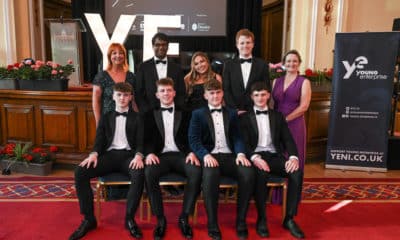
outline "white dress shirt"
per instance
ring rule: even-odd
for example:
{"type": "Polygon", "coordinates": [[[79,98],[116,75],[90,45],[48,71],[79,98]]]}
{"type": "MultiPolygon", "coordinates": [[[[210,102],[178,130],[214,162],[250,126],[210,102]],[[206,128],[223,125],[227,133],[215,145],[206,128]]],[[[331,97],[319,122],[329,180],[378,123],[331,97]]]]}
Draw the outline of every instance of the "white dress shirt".
{"type": "MultiPolygon", "coordinates": [[[[232,153],[226,141],[226,135],[224,125],[223,116],[222,112],[215,111],[211,113],[211,114],[213,122],[215,134],[215,148],[210,152],[214,154],[221,153],[232,153]]],[[[209,105],[210,110],[215,109],[222,109],[222,106],[217,107],[213,107],[209,105]]]]}
{"type": "MultiPolygon", "coordinates": [[[[271,134],[269,117],[268,114],[256,114],[257,125],[258,129],[258,143],[255,152],[259,152],[266,151],[273,153],[277,152],[272,142],[271,134]]],[[[269,108],[261,109],[254,107],[254,111],[258,110],[261,111],[265,111],[269,108]]]]}
{"type": "Polygon", "coordinates": [[[165,59],[160,59],[156,57],[154,57],[154,61],[160,60],[165,61],[166,61],[166,64],[161,63],[155,64],[156,66],[156,68],[158,76],[158,80],[164,78],[168,77],[167,76],[167,66],[168,64],[167,57],[163,58],[165,59]]]}
{"type": "Polygon", "coordinates": [[[123,149],[129,150],[131,149],[128,142],[126,134],[126,123],[127,117],[120,115],[116,117],[116,122],[115,131],[114,135],[113,140],[110,146],[107,150],[108,151],[113,150],[111,149],[120,150],[125,150],[123,149]]]}
{"type": "Polygon", "coordinates": [[[164,142],[164,147],[162,151],[162,153],[169,152],[179,152],[179,150],[175,142],[174,137],[173,129],[174,127],[174,114],[175,108],[174,104],[167,106],[161,104],[161,107],[166,108],[172,107],[174,111],[170,112],[166,110],[162,112],[162,116],[164,128],[164,137],[165,135],[164,142]]]}
{"type": "MultiPolygon", "coordinates": [[[[247,85],[249,79],[252,63],[246,62],[242,63],[241,64],[241,68],[243,80],[244,86],[246,89],[247,85]]],[[[252,56],[251,56],[247,58],[252,58],[252,56]]]]}

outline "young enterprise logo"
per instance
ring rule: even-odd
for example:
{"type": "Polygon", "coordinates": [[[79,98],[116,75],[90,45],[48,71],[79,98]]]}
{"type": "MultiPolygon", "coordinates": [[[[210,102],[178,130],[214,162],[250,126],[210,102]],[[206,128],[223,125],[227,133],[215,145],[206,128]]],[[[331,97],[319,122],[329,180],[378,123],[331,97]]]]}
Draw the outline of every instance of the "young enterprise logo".
{"type": "Polygon", "coordinates": [[[387,75],[379,74],[380,73],[376,70],[368,70],[364,68],[368,63],[368,59],[364,56],[358,56],[351,65],[348,61],[342,61],[343,64],[346,70],[346,74],[344,75],[343,79],[349,79],[351,75],[355,72],[357,77],[360,79],[376,79],[374,80],[381,79],[387,79],[387,75]]]}

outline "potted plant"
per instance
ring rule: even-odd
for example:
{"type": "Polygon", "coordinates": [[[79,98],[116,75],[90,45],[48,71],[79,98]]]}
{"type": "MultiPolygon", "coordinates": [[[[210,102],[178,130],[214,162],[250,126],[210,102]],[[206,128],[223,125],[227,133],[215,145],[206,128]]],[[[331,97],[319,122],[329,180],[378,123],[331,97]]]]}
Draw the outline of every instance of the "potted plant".
{"type": "Polygon", "coordinates": [[[39,148],[41,147],[32,148],[30,143],[25,144],[19,143],[9,143],[0,151],[0,155],[1,163],[3,169],[2,174],[7,175],[11,174],[11,171],[19,172],[37,175],[47,175],[51,172],[52,164],[55,159],[55,154],[59,149],[55,146],[51,146],[48,148],[39,148]]]}
{"type": "Polygon", "coordinates": [[[16,79],[17,67],[13,65],[9,65],[6,67],[0,67],[0,89],[18,89],[18,84],[16,79]]]}
{"type": "Polygon", "coordinates": [[[20,63],[16,63],[7,67],[8,71],[9,70],[15,71],[13,73],[18,80],[19,89],[24,90],[31,90],[54,91],[63,91],[68,89],[68,78],[74,70],[74,66],[72,64],[72,60],[68,60],[67,65],[61,65],[57,63],[49,61],[45,62],[40,60],[26,59],[20,63]]]}
{"type": "Polygon", "coordinates": [[[333,68],[321,70],[313,70],[309,68],[305,70],[304,76],[311,81],[313,87],[313,91],[320,92],[327,92],[331,91],[331,83],[333,71],[333,68]]]}

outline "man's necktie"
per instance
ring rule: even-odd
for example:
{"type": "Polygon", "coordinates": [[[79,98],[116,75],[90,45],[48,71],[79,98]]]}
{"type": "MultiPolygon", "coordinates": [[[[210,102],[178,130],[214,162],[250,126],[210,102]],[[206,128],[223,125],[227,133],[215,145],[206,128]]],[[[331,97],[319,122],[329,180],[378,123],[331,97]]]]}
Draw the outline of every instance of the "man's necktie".
{"type": "Polygon", "coordinates": [[[218,108],[214,109],[211,109],[210,111],[211,113],[216,112],[222,112],[222,109],[221,108],[217,109],[218,108]]]}
{"type": "Polygon", "coordinates": [[[261,111],[257,110],[256,111],[257,116],[259,114],[268,114],[268,110],[261,111]]]}
{"type": "Polygon", "coordinates": [[[166,64],[168,62],[165,60],[155,60],[156,65],[157,64],[162,63],[162,64],[166,64]]]}
{"type": "Polygon", "coordinates": [[[115,111],[115,115],[118,116],[122,116],[127,117],[128,116],[128,112],[121,112],[115,111]]]}
{"type": "Polygon", "coordinates": [[[171,113],[172,113],[173,109],[173,107],[166,108],[162,107],[161,106],[161,111],[167,111],[171,113]]]}
{"type": "Polygon", "coordinates": [[[240,63],[242,64],[246,62],[251,63],[252,62],[252,58],[245,59],[241,58],[240,59],[240,63]]]}

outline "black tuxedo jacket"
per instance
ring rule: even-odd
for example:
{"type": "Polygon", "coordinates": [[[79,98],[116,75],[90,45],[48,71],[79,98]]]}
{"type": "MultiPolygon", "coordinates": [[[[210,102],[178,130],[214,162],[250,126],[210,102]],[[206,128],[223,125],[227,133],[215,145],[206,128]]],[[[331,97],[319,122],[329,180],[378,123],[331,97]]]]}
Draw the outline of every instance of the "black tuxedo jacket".
{"type": "MultiPolygon", "coordinates": [[[[191,148],[196,155],[200,161],[203,161],[204,156],[210,153],[214,149],[215,145],[215,131],[213,122],[210,110],[209,110],[208,106],[197,109],[192,112],[192,117],[190,121],[189,132],[189,143],[191,148]]],[[[244,144],[241,137],[239,129],[239,123],[236,111],[227,107],[223,107],[222,109],[226,141],[231,151],[236,154],[241,153],[245,153],[244,144]]]]}
{"type": "Polygon", "coordinates": [[[239,110],[245,110],[249,108],[253,105],[250,96],[250,90],[251,86],[254,82],[261,81],[265,82],[270,88],[269,71],[268,65],[261,59],[257,58],[253,58],[249,78],[246,86],[244,86],[243,77],[241,68],[241,64],[239,58],[235,58],[226,62],[224,66],[223,75],[223,82],[224,98],[226,105],[239,110]]]}
{"type": "MultiPolygon", "coordinates": [[[[279,112],[270,109],[268,114],[270,125],[272,142],[278,154],[282,155],[283,153],[287,152],[289,156],[298,156],[297,148],[289,129],[286,121],[283,115],[279,112]]],[[[246,147],[247,152],[249,159],[253,155],[258,143],[259,132],[255,113],[252,107],[245,113],[240,116],[240,124],[242,133],[246,147]]]]}
{"type": "MultiPolygon", "coordinates": [[[[145,154],[153,153],[157,155],[161,153],[164,147],[165,139],[165,132],[164,125],[162,117],[162,112],[159,107],[154,110],[150,111],[146,113],[144,118],[145,130],[145,142],[144,146],[145,150],[145,154]]],[[[174,109],[174,124],[173,129],[174,139],[179,151],[186,155],[191,151],[188,144],[188,129],[190,118],[190,113],[183,111],[179,109],[174,109]]]]}
{"type": "MultiPolygon", "coordinates": [[[[135,91],[135,98],[137,102],[140,112],[147,112],[160,106],[159,100],[156,98],[155,94],[157,90],[156,83],[159,79],[154,58],[152,58],[140,64],[137,74],[136,78],[135,91]]],[[[180,66],[168,60],[167,71],[167,76],[173,79],[174,83],[174,87],[176,92],[175,101],[175,106],[183,106],[185,97],[185,86],[183,78],[183,73],[180,66]]]]}
{"type": "MultiPolygon", "coordinates": [[[[115,110],[104,115],[100,119],[99,124],[96,130],[96,136],[93,151],[97,152],[100,155],[105,152],[111,145],[114,137],[116,124],[116,117],[115,110]]],[[[141,117],[138,113],[129,110],[126,122],[126,135],[129,145],[131,149],[132,156],[139,152],[143,154],[143,121],[141,117]]]]}

